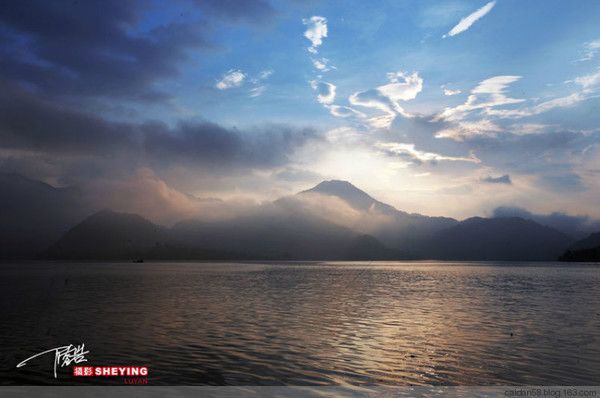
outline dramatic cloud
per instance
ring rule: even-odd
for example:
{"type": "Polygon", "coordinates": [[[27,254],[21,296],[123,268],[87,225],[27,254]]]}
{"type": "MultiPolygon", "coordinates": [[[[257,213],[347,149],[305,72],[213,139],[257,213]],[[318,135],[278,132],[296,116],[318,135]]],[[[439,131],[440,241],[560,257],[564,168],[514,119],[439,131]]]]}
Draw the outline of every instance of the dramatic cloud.
{"type": "MultiPolygon", "coordinates": [[[[484,6],[479,9],[461,20],[454,28],[449,31],[448,36],[454,36],[465,31],[471,27],[475,22],[487,14],[495,5],[496,1],[495,0],[488,3],[484,6]]],[[[446,35],[443,36],[446,37],[446,35]]]]}
{"type": "Polygon", "coordinates": [[[13,151],[33,151],[41,154],[51,154],[59,159],[69,157],[103,159],[110,165],[122,156],[134,168],[146,165],[155,166],[183,165],[210,166],[215,173],[225,173],[229,170],[249,168],[268,168],[287,164],[293,152],[311,140],[321,140],[318,133],[310,129],[299,129],[281,125],[271,125],[247,131],[225,128],[210,122],[181,122],[173,129],[159,122],[133,123],[115,122],[38,99],[23,89],[4,83],[0,89],[0,148],[13,151]]]}
{"type": "Polygon", "coordinates": [[[336,86],[330,83],[324,82],[311,81],[311,86],[313,89],[318,91],[318,101],[323,104],[331,104],[335,100],[336,92],[336,86]]]}
{"type": "Polygon", "coordinates": [[[247,75],[240,70],[231,69],[224,74],[221,80],[217,82],[216,87],[221,90],[230,89],[228,88],[238,87],[242,85],[247,75]]]}
{"type": "Polygon", "coordinates": [[[508,184],[508,185],[512,184],[512,182],[509,175],[507,174],[499,177],[493,177],[489,176],[485,178],[481,180],[488,183],[499,184],[508,184]]]}
{"type": "Polygon", "coordinates": [[[204,38],[207,24],[201,23],[168,23],[149,27],[145,30],[135,29],[144,10],[151,3],[128,1],[49,1],[4,2],[0,15],[0,24],[3,44],[0,48],[0,71],[5,78],[25,83],[42,94],[54,97],[70,96],[105,97],[149,101],[162,101],[170,99],[170,95],[157,89],[155,82],[179,76],[178,65],[190,59],[189,51],[211,46],[204,38]]]}
{"type": "Polygon", "coordinates": [[[261,0],[195,0],[195,4],[210,14],[225,22],[231,22],[236,23],[242,21],[252,25],[263,26],[272,22],[273,18],[277,15],[277,11],[272,6],[269,1],[261,0]]]}
{"type": "Polygon", "coordinates": [[[356,92],[349,97],[349,102],[353,105],[376,109],[384,112],[385,115],[373,117],[367,120],[373,127],[380,128],[389,128],[398,113],[408,118],[412,116],[408,113],[400,106],[399,101],[406,101],[414,99],[422,89],[423,85],[423,80],[419,76],[417,72],[410,74],[403,72],[388,73],[389,84],[381,86],[371,90],[360,92],[356,92]]]}
{"type": "Polygon", "coordinates": [[[327,25],[327,19],[323,17],[319,16],[314,16],[307,19],[302,20],[303,24],[307,26],[304,36],[311,41],[312,45],[309,49],[310,53],[317,54],[317,49],[322,43],[322,39],[327,36],[328,32],[327,25]]]}

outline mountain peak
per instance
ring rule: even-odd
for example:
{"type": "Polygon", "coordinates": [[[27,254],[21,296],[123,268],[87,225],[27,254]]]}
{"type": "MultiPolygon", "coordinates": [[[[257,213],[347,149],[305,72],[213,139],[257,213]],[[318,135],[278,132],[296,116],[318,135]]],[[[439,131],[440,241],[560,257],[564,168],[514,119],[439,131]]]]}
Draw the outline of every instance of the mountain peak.
{"type": "Polygon", "coordinates": [[[354,208],[363,211],[368,210],[377,201],[365,192],[361,190],[349,182],[340,180],[331,180],[327,181],[323,181],[316,186],[308,190],[303,191],[298,194],[316,193],[324,195],[337,197],[345,201],[354,208]]]}

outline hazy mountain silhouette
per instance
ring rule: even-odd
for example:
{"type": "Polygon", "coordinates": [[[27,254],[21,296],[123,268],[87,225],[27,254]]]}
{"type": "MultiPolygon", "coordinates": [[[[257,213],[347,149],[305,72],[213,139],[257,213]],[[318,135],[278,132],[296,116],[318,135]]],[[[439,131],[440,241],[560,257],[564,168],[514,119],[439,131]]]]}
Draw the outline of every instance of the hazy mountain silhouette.
{"type": "Polygon", "coordinates": [[[300,260],[368,260],[398,258],[400,253],[387,249],[374,238],[361,236],[350,230],[305,214],[268,213],[219,222],[182,221],[170,229],[156,225],[137,215],[104,210],[87,218],[73,228],[43,254],[42,258],[61,259],[115,259],[126,260],[142,258],[147,259],[277,259],[300,260]]]}
{"type": "Polygon", "coordinates": [[[109,209],[105,209],[87,218],[72,228],[57,242],[48,249],[44,256],[50,258],[84,259],[88,258],[99,259],[121,259],[136,258],[158,245],[165,245],[169,239],[166,228],[158,226],[138,215],[115,212],[109,209]]]}
{"type": "Polygon", "coordinates": [[[414,250],[415,245],[431,237],[436,233],[457,224],[457,220],[445,217],[432,217],[400,211],[389,205],[376,200],[347,181],[332,180],[322,182],[313,188],[301,192],[296,196],[301,197],[311,195],[322,195],[326,197],[335,197],[346,203],[353,209],[360,213],[348,227],[357,231],[374,236],[387,246],[405,251],[414,250]]]}
{"type": "MultiPolygon", "coordinates": [[[[426,216],[406,213],[379,201],[346,181],[325,181],[310,189],[248,211],[242,216],[219,221],[183,220],[170,228],[159,226],[138,215],[104,210],[85,218],[89,213],[76,189],[61,189],[16,175],[0,175],[0,186],[4,188],[0,203],[5,222],[0,228],[3,257],[32,256],[47,248],[40,257],[59,259],[271,259],[310,260],[392,260],[415,259],[480,260],[554,260],[570,246],[572,239],[559,231],[518,217],[484,219],[477,217],[460,222],[451,218],[426,216]]],[[[593,235],[585,242],[595,242],[593,235]]],[[[571,250],[577,250],[580,246],[574,245],[571,250]]]]}
{"type": "Polygon", "coordinates": [[[516,217],[487,219],[478,217],[473,217],[437,234],[433,239],[423,243],[427,246],[422,248],[422,252],[434,259],[457,260],[503,260],[507,261],[518,260],[528,261],[539,260],[554,261],[572,241],[570,237],[549,227],[539,225],[533,221],[516,217]]]}
{"type": "Polygon", "coordinates": [[[600,232],[589,234],[588,237],[576,242],[568,248],[568,250],[559,257],[559,261],[582,262],[600,262],[600,232]]]}
{"type": "MultiPolygon", "coordinates": [[[[209,223],[195,220],[186,220],[175,225],[172,229],[172,238],[181,245],[189,247],[208,247],[220,250],[233,250],[245,253],[253,257],[259,256],[277,259],[320,260],[345,259],[351,260],[360,258],[352,257],[357,253],[352,250],[360,234],[346,227],[338,225],[326,219],[320,217],[303,208],[296,207],[285,201],[276,201],[273,206],[255,214],[229,220],[209,223]]],[[[375,239],[371,237],[376,243],[361,250],[359,257],[372,259],[383,256],[383,245],[375,239]]],[[[401,258],[407,258],[399,253],[395,253],[401,258]]]]}
{"type": "Polygon", "coordinates": [[[42,182],[28,179],[18,174],[8,174],[0,173],[0,259],[27,259],[44,250],[77,222],[94,210],[82,202],[80,192],[73,188],[55,188],[42,182]]]}
{"type": "Polygon", "coordinates": [[[366,212],[379,212],[383,213],[394,214],[398,212],[396,209],[391,206],[378,201],[363,191],[346,181],[334,180],[324,181],[309,190],[302,191],[297,195],[303,195],[311,193],[315,193],[323,195],[338,197],[346,202],[353,208],[359,211],[366,212]]]}

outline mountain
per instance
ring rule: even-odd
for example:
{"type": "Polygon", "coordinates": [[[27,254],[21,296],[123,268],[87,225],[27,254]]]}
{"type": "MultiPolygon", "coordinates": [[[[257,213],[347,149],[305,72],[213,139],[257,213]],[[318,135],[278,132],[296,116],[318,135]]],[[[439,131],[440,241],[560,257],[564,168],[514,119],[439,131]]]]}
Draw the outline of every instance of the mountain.
{"type": "Polygon", "coordinates": [[[91,208],[83,203],[80,192],[73,188],[56,188],[43,182],[32,180],[15,173],[10,174],[0,173],[0,259],[30,259],[53,243],[73,225],[92,212],[91,208]]]}
{"type": "MultiPolygon", "coordinates": [[[[4,255],[18,253],[31,256],[48,248],[37,258],[106,260],[169,259],[212,260],[216,259],[297,260],[393,260],[416,259],[465,260],[554,260],[572,244],[572,238],[556,230],[519,217],[494,218],[490,219],[476,217],[460,222],[450,218],[409,214],[377,200],[348,182],[335,180],[322,182],[311,189],[262,205],[243,215],[224,220],[205,216],[203,220],[182,220],[171,228],[159,226],[138,215],[104,210],[83,218],[90,213],[83,205],[77,190],[57,188],[16,175],[0,175],[0,186],[9,187],[1,197],[2,211],[6,221],[0,228],[3,237],[4,255]],[[11,252],[11,242],[19,249],[11,252]]],[[[593,235],[585,242],[571,247],[572,251],[583,245],[593,245],[600,237],[593,235]]]]}
{"type": "Polygon", "coordinates": [[[455,226],[440,232],[424,244],[422,251],[434,259],[453,260],[465,260],[538,261],[542,260],[553,261],[572,243],[572,238],[549,227],[540,225],[530,220],[526,220],[518,217],[485,219],[487,218],[474,217],[461,222],[455,226]]]}
{"type": "Polygon", "coordinates": [[[348,205],[356,213],[349,217],[340,217],[339,213],[331,217],[331,221],[342,222],[346,221],[345,226],[359,232],[373,236],[389,247],[404,251],[413,250],[418,243],[431,237],[438,232],[458,224],[457,220],[445,217],[432,217],[400,211],[389,205],[376,200],[347,181],[332,180],[322,182],[313,188],[303,191],[295,196],[300,200],[307,198],[322,197],[324,202],[329,198],[334,198],[348,205]]]}
{"type": "MultiPolygon", "coordinates": [[[[299,207],[290,206],[290,202],[276,201],[273,205],[256,214],[236,218],[231,220],[208,223],[194,220],[186,220],[175,225],[171,231],[172,239],[185,247],[208,247],[220,250],[232,250],[245,253],[254,258],[259,257],[265,258],[295,260],[350,260],[375,259],[384,256],[392,256],[391,251],[371,236],[372,244],[362,246],[359,252],[353,250],[361,234],[344,226],[339,225],[299,207]]],[[[397,259],[408,258],[403,253],[393,252],[397,259]]]]}
{"type": "Polygon", "coordinates": [[[140,257],[155,246],[164,245],[168,242],[167,230],[163,227],[158,226],[138,215],[115,212],[109,209],[105,209],[88,217],[73,227],[59,240],[54,244],[43,254],[43,258],[64,259],[131,259],[140,257]]]}
{"type": "Polygon", "coordinates": [[[374,211],[382,213],[394,214],[398,211],[391,206],[378,201],[373,198],[347,181],[333,180],[328,181],[323,181],[316,186],[308,190],[303,191],[298,194],[300,196],[314,193],[322,195],[337,197],[343,200],[356,210],[364,212],[374,211]]]}
{"type": "Polygon", "coordinates": [[[96,260],[171,259],[210,260],[240,259],[321,260],[368,260],[400,258],[401,254],[386,248],[373,237],[364,237],[348,229],[306,214],[273,212],[216,222],[204,222],[193,220],[182,221],[170,229],[158,226],[138,215],[104,210],[85,219],[70,230],[40,257],[45,259],[96,260]]]}
{"type": "Polygon", "coordinates": [[[600,262],[600,232],[591,234],[586,238],[576,242],[568,248],[568,250],[559,257],[559,261],[578,262],[600,262]]]}

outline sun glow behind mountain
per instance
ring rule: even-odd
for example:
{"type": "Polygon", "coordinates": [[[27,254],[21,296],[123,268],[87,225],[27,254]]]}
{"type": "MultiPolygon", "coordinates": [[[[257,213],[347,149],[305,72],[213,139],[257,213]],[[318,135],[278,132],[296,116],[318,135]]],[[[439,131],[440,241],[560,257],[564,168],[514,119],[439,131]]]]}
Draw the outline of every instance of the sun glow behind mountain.
{"type": "Polygon", "coordinates": [[[523,4],[493,1],[476,3],[410,2],[369,5],[359,1],[339,3],[262,1],[255,0],[216,2],[186,0],[181,2],[113,2],[109,8],[93,2],[7,2],[0,17],[0,33],[5,39],[0,50],[0,173],[16,173],[59,187],[77,186],[90,196],[106,198],[120,210],[141,213],[165,223],[202,213],[221,215],[221,200],[232,203],[229,213],[300,191],[325,179],[348,179],[382,200],[406,211],[463,218],[476,214],[488,215],[497,207],[519,207],[538,214],[565,213],[598,216],[600,129],[596,115],[600,99],[598,1],[557,4],[534,0],[523,4]]]}

